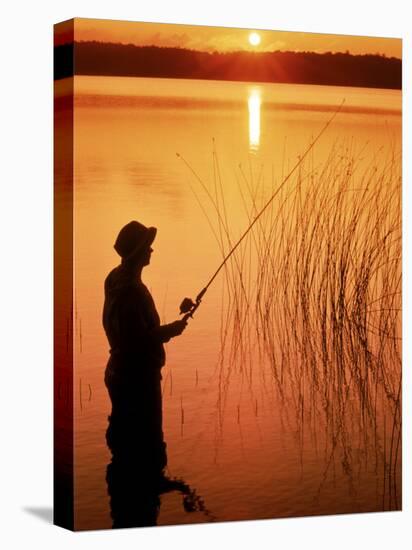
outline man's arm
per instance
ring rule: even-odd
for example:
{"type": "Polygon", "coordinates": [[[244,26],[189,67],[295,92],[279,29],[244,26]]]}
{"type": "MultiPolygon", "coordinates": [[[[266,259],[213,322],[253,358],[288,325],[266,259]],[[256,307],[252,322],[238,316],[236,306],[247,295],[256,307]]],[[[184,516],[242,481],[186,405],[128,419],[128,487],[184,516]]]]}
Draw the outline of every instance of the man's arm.
{"type": "Polygon", "coordinates": [[[170,339],[182,334],[182,333],[187,325],[187,321],[182,319],[183,320],[177,320],[169,324],[162,325],[150,331],[150,337],[157,339],[162,343],[167,343],[170,339]]]}

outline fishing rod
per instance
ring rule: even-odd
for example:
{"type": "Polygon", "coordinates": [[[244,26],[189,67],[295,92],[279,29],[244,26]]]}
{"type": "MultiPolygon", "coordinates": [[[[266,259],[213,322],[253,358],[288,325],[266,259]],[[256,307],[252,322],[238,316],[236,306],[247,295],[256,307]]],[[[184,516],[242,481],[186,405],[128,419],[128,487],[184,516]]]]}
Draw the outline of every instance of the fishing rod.
{"type": "MultiPolygon", "coordinates": [[[[286,183],[297,169],[332,122],[341,110],[345,100],[344,98],[340,105],[323,127],[316,137],[309,146],[288,174],[283,180],[278,188],[269,199],[235,244],[220,264],[205,286],[197,295],[195,301],[188,297],[184,298],[180,306],[180,314],[184,315],[183,320],[187,321],[189,318],[193,318],[193,315],[200,305],[203,297],[221,270],[255,224],[275,198],[286,183]]],[[[178,154],[177,156],[181,159],[192,172],[194,171],[188,164],[185,159],[178,154]]]]}

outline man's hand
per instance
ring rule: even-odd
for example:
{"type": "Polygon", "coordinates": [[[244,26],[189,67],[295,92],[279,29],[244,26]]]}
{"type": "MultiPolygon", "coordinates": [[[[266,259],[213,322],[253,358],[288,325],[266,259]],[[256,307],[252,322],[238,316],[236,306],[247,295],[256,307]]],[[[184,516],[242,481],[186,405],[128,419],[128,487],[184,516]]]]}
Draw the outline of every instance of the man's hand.
{"type": "Polygon", "coordinates": [[[171,337],[175,337],[179,335],[183,332],[187,325],[187,320],[183,319],[181,320],[177,320],[173,322],[168,325],[168,332],[170,336],[171,337]]]}

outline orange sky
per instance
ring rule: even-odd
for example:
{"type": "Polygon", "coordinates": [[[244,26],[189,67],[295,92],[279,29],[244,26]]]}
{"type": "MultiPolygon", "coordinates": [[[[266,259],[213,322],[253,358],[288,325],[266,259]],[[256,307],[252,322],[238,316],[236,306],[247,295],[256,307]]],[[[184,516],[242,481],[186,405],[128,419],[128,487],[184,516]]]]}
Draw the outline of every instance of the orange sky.
{"type": "Polygon", "coordinates": [[[135,22],[75,18],[75,40],[93,40],[107,42],[132,43],[138,45],[152,45],[185,48],[206,51],[222,51],[245,50],[263,51],[284,50],[325,52],[326,51],[344,51],[349,50],[351,54],[378,53],[401,58],[402,52],[402,39],[390,38],[383,38],[277,31],[267,31],[255,29],[240,29],[230,28],[135,22]],[[250,31],[258,30],[261,40],[260,46],[253,47],[249,43],[248,38],[250,31]]]}

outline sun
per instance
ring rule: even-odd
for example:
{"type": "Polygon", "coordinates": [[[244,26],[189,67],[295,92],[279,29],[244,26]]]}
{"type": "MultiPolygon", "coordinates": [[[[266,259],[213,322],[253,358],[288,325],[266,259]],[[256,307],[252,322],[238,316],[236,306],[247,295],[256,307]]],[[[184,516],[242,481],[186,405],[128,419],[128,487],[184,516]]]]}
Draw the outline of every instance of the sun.
{"type": "Polygon", "coordinates": [[[249,43],[253,46],[257,46],[260,44],[261,40],[259,33],[253,32],[249,34],[249,43]]]}

